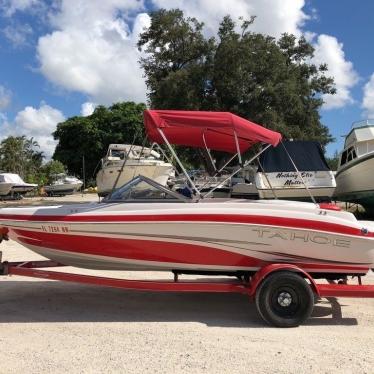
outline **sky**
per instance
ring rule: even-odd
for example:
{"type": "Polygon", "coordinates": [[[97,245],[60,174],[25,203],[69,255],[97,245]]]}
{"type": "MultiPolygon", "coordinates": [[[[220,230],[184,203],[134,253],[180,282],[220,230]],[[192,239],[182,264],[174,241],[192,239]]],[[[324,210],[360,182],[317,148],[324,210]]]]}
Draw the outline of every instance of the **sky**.
{"type": "Polygon", "coordinates": [[[59,122],[76,115],[90,115],[97,104],[109,105],[114,102],[127,100],[139,102],[146,102],[146,88],[142,72],[138,63],[140,55],[136,45],[140,33],[150,24],[149,11],[160,8],[180,8],[189,16],[194,16],[205,23],[204,34],[214,35],[222,18],[229,13],[235,19],[257,15],[251,30],[277,37],[286,32],[305,36],[315,49],[314,63],[328,63],[329,75],[335,78],[337,94],[324,96],[325,102],[320,112],[322,123],[328,126],[336,141],[328,145],[326,153],[330,156],[343,148],[343,135],[348,133],[352,122],[374,117],[374,50],[372,46],[374,1],[370,0],[351,1],[345,0],[52,0],[0,0],[0,139],[13,135],[25,135],[38,141],[48,160],[53,153],[56,144],[51,134],[59,122]]]}

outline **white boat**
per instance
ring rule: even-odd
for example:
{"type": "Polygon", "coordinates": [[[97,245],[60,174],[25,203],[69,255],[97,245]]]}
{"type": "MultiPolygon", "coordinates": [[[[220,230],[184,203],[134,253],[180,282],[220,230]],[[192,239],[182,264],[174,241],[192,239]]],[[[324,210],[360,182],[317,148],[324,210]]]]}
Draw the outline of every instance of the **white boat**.
{"type": "Polygon", "coordinates": [[[9,192],[8,190],[8,195],[22,195],[28,192],[30,192],[36,189],[38,185],[24,182],[22,178],[17,174],[13,173],[1,173],[0,176],[0,183],[11,184],[11,188],[9,192]]]}
{"type": "Polygon", "coordinates": [[[82,186],[83,182],[77,178],[73,176],[69,176],[63,173],[54,176],[51,184],[44,186],[44,189],[47,195],[53,196],[60,195],[60,196],[68,194],[72,194],[78,191],[82,186]]]}
{"type": "Polygon", "coordinates": [[[336,187],[336,182],[333,173],[328,166],[324,157],[322,149],[318,142],[310,141],[284,141],[277,147],[268,149],[259,157],[259,169],[255,177],[256,185],[260,198],[265,199],[273,199],[275,198],[293,200],[310,201],[313,194],[315,201],[323,202],[331,200],[336,187]]]}
{"type": "MultiPolygon", "coordinates": [[[[167,145],[195,193],[189,199],[145,176],[138,176],[115,191],[100,203],[57,206],[10,208],[0,208],[0,240],[9,238],[42,255],[61,264],[93,269],[132,270],[172,270],[174,274],[187,273],[215,275],[224,274],[246,279],[260,284],[256,297],[256,304],[265,321],[280,326],[296,326],[310,316],[314,303],[312,284],[316,278],[347,281],[348,275],[359,276],[367,274],[374,265],[374,222],[357,220],[353,215],[330,205],[278,200],[253,200],[207,199],[214,189],[204,194],[195,186],[170,144],[200,147],[231,153],[241,162],[241,155],[257,142],[275,146],[281,142],[281,135],[230,113],[145,110],[145,126],[150,140],[167,145]],[[263,281],[270,268],[273,273],[263,281]]],[[[243,164],[248,166],[258,154],[243,164]]],[[[350,286],[345,284],[345,291],[351,291],[350,286]]],[[[79,276],[89,282],[89,277],[79,276]]],[[[59,279],[68,279],[63,274],[59,279]]],[[[229,178],[240,170],[235,170],[229,178]]]]}
{"type": "MultiPolygon", "coordinates": [[[[357,221],[351,213],[327,209],[312,203],[271,200],[206,199],[214,192],[201,193],[186,172],[186,177],[195,193],[189,199],[144,176],[139,176],[118,189],[101,203],[80,204],[75,206],[12,208],[0,208],[0,226],[7,229],[10,237],[36,252],[66,265],[102,269],[131,269],[215,271],[233,272],[258,270],[264,263],[291,262],[312,273],[365,274],[374,266],[374,223],[357,221]]],[[[152,140],[161,142],[169,136],[174,144],[202,145],[195,132],[199,129],[212,149],[234,153],[244,152],[255,142],[260,140],[277,146],[281,138],[279,134],[227,113],[185,112],[172,111],[171,131],[161,125],[169,120],[168,111],[146,111],[146,126],[152,140]],[[237,132],[241,139],[237,143],[233,142],[232,131],[237,132]],[[175,127],[179,124],[190,124],[195,120],[193,128],[175,127]],[[205,120],[201,124],[195,116],[203,116],[205,120]],[[164,136],[158,137],[155,130],[164,136]],[[220,131],[217,137],[217,127],[220,131]]],[[[172,155],[180,162],[171,146],[172,155]]]]}
{"type": "Polygon", "coordinates": [[[345,140],[344,148],[340,156],[338,168],[336,174],[337,187],[335,193],[336,199],[347,202],[358,203],[362,205],[369,214],[374,214],[374,120],[366,120],[353,123],[352,127],[345,140]]]}
{"type": "Polygon", "coordinates": [[[114,186],[117,188],[128,182],[138,175],[143,175],[154,180],[161,185],[166,186],[169,179],[175,175],[175,171],[173,165],[161,159],[161,155],[153,149],[134,145],[124,144],[111,144],[108,149],[107,155],[101,160],[101,167],[96,176],[97,187],[99,196],[104,196],[111,192],[114,186]]]}
{"type": "MultiPolygon", "coordinates": [[[[214,176],[210,176],[206,171],[202,170],[192,170],[188,172],[191,179],[194,183],[197,189],[202,193],[206,193],[214,187],[214,191],[209,197],[216,198],[227,198],[231,197],[231,179],[227,180],[227,175],[214,176]]],[[[173,190],[189,196],[191,195],[188,185],[188,182],[185,177],[174,179],[173,190]]]]}
{"type": "Polygon", "coordinates": [[[5,182],[5,178],[0,174],[0,196],[6,196],[10,193],[11,189],[14,184],[14,183],[5,182]]]}
{"type": "Polygon", "coordinates": [[[253,165],[248,165],[247,167],[243,168],[243,170],[231,179],[232,188],[231,193],[231,198],[259,199],[259,194],[256,186],[255,177],[257,172],[257,168],[253,165]]]}

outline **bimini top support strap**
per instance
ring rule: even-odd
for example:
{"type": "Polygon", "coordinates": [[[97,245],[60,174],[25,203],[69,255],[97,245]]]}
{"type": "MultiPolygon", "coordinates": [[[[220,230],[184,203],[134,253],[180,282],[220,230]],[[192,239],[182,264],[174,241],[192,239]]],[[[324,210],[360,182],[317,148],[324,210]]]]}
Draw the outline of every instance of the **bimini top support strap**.
{"type": "Polygon", "coordinates": [[[307,185],[303,178],[301,173],[300,172],[297,167],[284,144],[282,140],[281,143],[284,149],[292,164],[305,187],[311,199],[314,204],[318,205],[315,199],[307,185]]]}

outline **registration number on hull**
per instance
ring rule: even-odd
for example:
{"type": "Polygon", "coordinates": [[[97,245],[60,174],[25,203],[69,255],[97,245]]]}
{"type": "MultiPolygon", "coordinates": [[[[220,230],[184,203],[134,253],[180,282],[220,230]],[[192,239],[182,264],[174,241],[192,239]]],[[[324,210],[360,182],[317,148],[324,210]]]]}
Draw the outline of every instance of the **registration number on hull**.
{"type": "Polygon", "coordinates": [[[43,232],[58,233],[65,233],[69,232],[69,231],[68,227],[64,226],[62,226],[42,225],[41,228],[43,232]]]}

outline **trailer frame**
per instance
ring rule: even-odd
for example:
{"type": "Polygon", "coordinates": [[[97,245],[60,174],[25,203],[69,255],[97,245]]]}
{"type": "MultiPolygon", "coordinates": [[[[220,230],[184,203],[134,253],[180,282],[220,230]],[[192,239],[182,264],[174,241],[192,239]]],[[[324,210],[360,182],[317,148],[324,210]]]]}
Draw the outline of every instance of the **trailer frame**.
{"type": "Polygon", "coordinates": [[[12,275],[92,285],[104,286],[137,291],[166,292],[190,292],[237,293],[242,294],[256,301],[256,305],[259,313],[265,321],[272,325],[283,327],[292,327],[297,326],[309,316],[313,307],[310,307],[309,315],[302,319],[288,323],[280,322],[264,315],[261,305],[263,295],[257,295],[263,292],[264,281],[276,276],[284,275],[290,277],[290,273],[295,279],[294,273],[301,276],[310,287],[315,296],[319,298],[339,297],[362,298],[374,298],[374,285],[362,285],[361,277],[357,277],[358,284],[350,284],[345,280],[338,282],[330,281],[326,284],[322,283],[316,283],[311,274],[292,264],[270,264],[260,268],[251,278],[239,277],[239,279],[210,279],[206,281],[196,280],[179,280],[178,272],[174,272],[174,278],[170,280],[137,280],[79,274],[45,269],[66,267],[66,265],[51,260],[15,262],[1,261],[1,251],[0,253],[0,275],[8,276],[12,275]]]}

